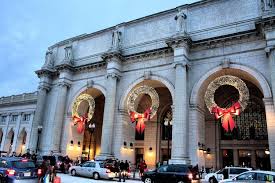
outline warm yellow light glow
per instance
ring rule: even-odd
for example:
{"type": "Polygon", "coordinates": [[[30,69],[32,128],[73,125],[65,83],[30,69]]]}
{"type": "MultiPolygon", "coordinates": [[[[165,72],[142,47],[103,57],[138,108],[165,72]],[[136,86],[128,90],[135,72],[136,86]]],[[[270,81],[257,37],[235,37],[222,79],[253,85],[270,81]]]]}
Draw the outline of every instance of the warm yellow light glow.
{"type": "Polygon", "coordinates": [[[80,145],[79,147],[78,145],[77,150],[80,151],[81,149],[80,145]]]}
{"type": "Polygon", "coordinates": [[[24,148],[26,147],[23,143],[22,148],[22,149],[26,149],[24,148]]]}
{"type": "Polygon", "coordinates": [[[73,146],[71,145],[70,144],[68,149],[70,150],[73,150],[73,146]]]}

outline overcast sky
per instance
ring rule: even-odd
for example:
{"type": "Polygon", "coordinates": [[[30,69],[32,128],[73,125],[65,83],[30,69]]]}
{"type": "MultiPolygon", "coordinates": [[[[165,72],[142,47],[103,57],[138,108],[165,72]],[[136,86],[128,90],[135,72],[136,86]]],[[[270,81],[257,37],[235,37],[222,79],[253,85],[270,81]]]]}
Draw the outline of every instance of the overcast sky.
{"type": "Polygon", "coordinates": [[[176,7],[181,5],[199,1],[197,0],[1,0],[0,23],[0,79],[1,83],[0,90],[0,96],[7,96],[36,91],[39,81],[34,71],[39,69],[43,65],[45,53],[48,47],[59,41],[85,33],[90,33],[124,22],[176,7]]]}

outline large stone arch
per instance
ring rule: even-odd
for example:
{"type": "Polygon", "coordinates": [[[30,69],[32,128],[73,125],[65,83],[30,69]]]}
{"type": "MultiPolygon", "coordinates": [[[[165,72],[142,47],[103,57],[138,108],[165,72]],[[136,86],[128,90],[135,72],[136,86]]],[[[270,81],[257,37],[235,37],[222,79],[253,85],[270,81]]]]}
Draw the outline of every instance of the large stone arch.
{"type": "Polygon", "coordinates": [[[203,87],[207,87],[207,86],[215,77],[226,74],[231,74],[245,77],[258,87],[260,89],[264,96],[264,98],[271,98],[272,94],[271,89],[267,81],[263,75],[259,72],[258,71],[247,66],[242,65],[238,64],[229,64],[231,65],[227,68],[223,68],[223,66],[221,65],[210,70],[200,78],[198,82],[196,83],[192,89],[190,97],[190,104],[198,105],[200,102],[198,101],[203,87]]]}
{"type": "Polygon", "coordinates": [[[191,91],[190,98],[189,103],[190,101],[189,124],[189,154],[192,164],[199,164],[200,166],[204,166],[205,160],[200,154],[197,150],[198,142],[205,144],[205,126],[204,122],[205,118],[205,113],[204,98],[205,92],[210,82],[216,78],[223,75],[233,75],[249,81],[255,85],[262,93],[265,98],[271,98],[272,96],[271,90],[269,85],[265,77],[258,71],[248,66],[241,65],[239,64],[233,63],[226,67],[220,65],[211,69],[202,76],[196,83],[193,87],[191,91]]]}
{"type": "MultiPolygon", "coordinates": [[[[128,95],[133,88],[138,84],[144,81],[145,79],[143,75],[132,82],[127,89],[123,93],[120,100],[119,107],[120,110],[125,110],[127,109],[126,104],[126,102],[128,95]]],[[[172,97],[172,101],[174,101],[174,85],[168,79],[163,77],[164,76],[155,75],[151,75],[149,80],[155,80],[160,82],[167,87],[172,97]]]]}
{"type": "Polygon", "coordinates": [[[88,88],[94,88],[100,91],[104,96],[105,98],[106,94],[106,90],[105,87],[99,84],[95,83],[94,82],[91,86],[87,86],[87,83],[84,83],[78,90],[71,95],[72,96],[69,100],[68,105],[69,103],[67,110],[68,113],[70,113],[72,109],[73,103],[79,95],[83,92],[88,88]]]}

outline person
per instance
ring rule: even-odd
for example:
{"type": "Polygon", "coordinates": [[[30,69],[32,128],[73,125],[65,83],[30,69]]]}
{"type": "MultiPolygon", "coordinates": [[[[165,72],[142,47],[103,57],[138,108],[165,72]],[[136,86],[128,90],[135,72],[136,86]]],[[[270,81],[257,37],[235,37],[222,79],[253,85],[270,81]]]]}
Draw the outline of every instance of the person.
{"type": "Polygon", "coordinates": [[[140,164],[139,166],[140,176],[140,177],[143,176],[144,171],[147,169],[147,165],[144,159],[140,164]]]}
{"type": "Polygon", "coordinates": [[[25,154],[24,153],[22,157],[27,159],[31,159],[30,149],[27,149],[27,152],[25,154]]]}
{"type": "Polygon", "coordinates": [[[117,182],[121,182],[121,180],[122,178],[124,183],[125,181],[125,163],[122,161],[124,160],[122,160],[119,165],[119,170],[120,168],[119,175],[119,181],[117,182]]]}
{"type": "Polygon", "coordinates": [[[16,152],[13,151],[11,156],[9,157],[16,157],[16,152]]]}
{"type": "Polygon", "coordinates": [[[64,158],[65,172],[66,173],[68,173],[69,168],[70,168],[72,160],[71,162],[71,160],[68,156],[67,154],[64,158]]]}
{"type": "Polygon", "coordinates": [[[125,162],[125,167],[123,168],[125,168],[124,172],[126,177],[129,178],[128,175],[129,172],[130,174],[130,166],[128,161],[126,159],[125,162]]]}
{"type": "Polygon", "coordinates": [[[55,169],[56,165],[56,159],[54,155],[53,156],[53,151],[51,151],[50,154],[49,158],[50,164],[50,181],[53,181],[56,174],[55,170],[56,168],[55,169]]]}
{"type": "Polygon", "coordinates": [[[33,151],[32,150],[31,158],[34,162],[36,165],[37,160],[37,156],[35,152],[33,151]]]}

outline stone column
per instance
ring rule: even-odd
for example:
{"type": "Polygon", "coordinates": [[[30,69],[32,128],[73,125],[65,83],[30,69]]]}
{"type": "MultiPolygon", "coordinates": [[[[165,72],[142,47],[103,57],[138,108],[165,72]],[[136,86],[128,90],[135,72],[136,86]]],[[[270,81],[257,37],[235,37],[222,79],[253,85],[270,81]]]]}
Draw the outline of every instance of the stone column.
{"type": "Polygon", "coordinates": [[[275,134],[275,111],[274,104],[272,98],[265,98],[263,99],[265,106],[266,118],[268,134],[268,138],[270,154],[271,169],[275,169],[275,134]]]}
{"type": "Polygon", "coordinates": [[[107,78],[105,83],[106,89],[105,104],[104,109],[103,122],[102,129],[101,146],[101,150],[100,155],[95,158],[98,159],[105,159],[109,157],[113,157],[114,155],[114,150],[112,149],[113,145],[114,123],[116,117],[115,112],[117,110],[116,105],[116,99],[117,83],[120,76],[121,66],[121,61],[123,58],[119,50],[115,50],[117,51],[112,51],[108,52],[101,57],[107,62],[107,78]]]}
{"type": "Polygon", "coordinates": [[[172,46],[174,50],[174,57],[175,79],[175,89],[174,110],[173,119],[172,136],[173,140],[172,141],[172,146],[171,159],[168,163],[179,164],[186,164],[190,163],[188,155],[188,139],[189,139],[187,131],[188,127],[188,122],[187,118],[188,114],[188,110],[187,89],[187,76],[188,58],[189,38],[185,37],[178,38],[172,39],[172,46]]]}
{"type": "Polygon", "coordinates": [[[268,67],[272,70],[270,70],[271,78],[271,88],[273,96],[273,102],[275,105],[275,96],[274,98],[275,94],[275,46],[271,46],[273,47],[268,47],[270,48],[266,49],[269,54],[268,53],[269,62],[269,66],[271,67],[268,67]]]}
{"type": "Polygon", "coordinates": [[[47,96],[47,92],[48,92],[50,88],[48,84],[44,83],[42,85],[41,83],[38,89],[38,95],[37,99],[36,110],[34,116],[33,122],[31,126],[31,128],[30,141],[31,139],[30,146],[29,146],[31,150],[35,151],[37,147],[38,133],[38,126],[43,124],[43,120],[45,108],[46,100],[47,96]]]}
{"type": "Polygon", "coordinates": [[[234,166],[239,166],[239,156],[238,149],[233,149],[233,154],[234,166]]]}
{"type": "Polygon", "coordinates": [[[252,168],[256,168],[256,151],[252,149],[251,152],[251,166],[252,168]]]}
{"type": "Polygon", "coordinates": [[[107,80],[106,85],[107,89],[105,99],[105,103],[103,121],[102,132],[101,145],[101,149],[100,158],[104,159],[109,157],[112,156],[112,146],[114,125],[116,102],[116,91],[118,75],[117,75],[113,73],[107,75],[107,80]]]}
{"type": "Polygon", "coordinates": [[[3,148],[5,148],[5,144],[7,139],[7,137],[9,126],[9,121],[10,115],[7,115],[6,121],[5,124],[6,122],[6,127],[3,132],[2,140],[1,145],[1,151],[2,151],[6,150],[3,148]]]}
{"type": "Polygon", "coordinates": [[[63,131],[62,132],[63,127],[65,112],[67,97],[68,87],[69,89],[70,85],[69,83],[65,81],[62,81],[58,83],[58,94],[56,106],[52,128],[52,134],[51,149],[49,149],[56,152],[60,152],[61,151],[60,146],[61,142],[61,138],[63,131]]]}
{"type": "Polygon", "coordinates": [[[15,151],[19,148],[17,146],[21,144],[18,144],[19,137],[20,135],[20,130],[19,132],[20,128],[20,124],[22,115],[21,113],[19,116],[18,114],[18,119],[17,119],[15,132],[14,136],[14,140],[12,150],[12,152],[17,152],[15,151]]]}

